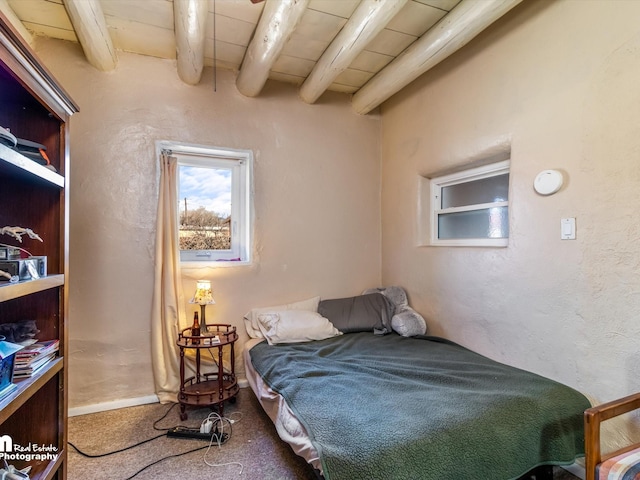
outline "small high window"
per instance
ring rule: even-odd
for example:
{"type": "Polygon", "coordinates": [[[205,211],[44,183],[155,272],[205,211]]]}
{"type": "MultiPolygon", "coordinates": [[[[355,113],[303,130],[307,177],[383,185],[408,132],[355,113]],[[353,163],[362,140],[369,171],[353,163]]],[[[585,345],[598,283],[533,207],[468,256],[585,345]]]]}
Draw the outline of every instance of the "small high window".
{"type": "Polygon", "coordinates": [[[251,245],[251,192],[252,152],[245,150],[238,150],[215,147],[198,146],[163,142],[163,147],[171,150],[173,155],[178,159],[178,219],[180,255],[181,262],[220,262],[225,265],[250,262],[251,245]]]}
{"type": "Polygon", "coordinates": [[[429,182],[431,222],[430,228],[431,236],[430,245],[465,246],[508,246],[509,228],[509,160],[499,162],[433,178],[429,182]]]}

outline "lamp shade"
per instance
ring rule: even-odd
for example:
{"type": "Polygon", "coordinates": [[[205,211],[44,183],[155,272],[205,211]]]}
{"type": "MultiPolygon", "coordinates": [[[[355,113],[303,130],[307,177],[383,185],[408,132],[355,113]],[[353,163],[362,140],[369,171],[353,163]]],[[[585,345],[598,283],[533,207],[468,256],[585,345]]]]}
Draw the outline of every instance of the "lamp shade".
{"type": "Polygon", "coordinates": [[[213,299],[211,286],[211,282],[207,280],[198,280],[197,282],[196,291],[193,298],[191,299],[189,303],[198,304],[200,305],[215,304],[215,300],[213,299]]]}

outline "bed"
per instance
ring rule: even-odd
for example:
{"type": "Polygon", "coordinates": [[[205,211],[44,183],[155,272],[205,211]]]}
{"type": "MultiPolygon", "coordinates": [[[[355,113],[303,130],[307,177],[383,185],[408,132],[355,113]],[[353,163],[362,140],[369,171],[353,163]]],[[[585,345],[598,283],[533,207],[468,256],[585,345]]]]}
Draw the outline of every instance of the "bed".
{"type": "Polygon", "coordinates": [[[426,335],[403,336],[390,329],[384,332],[377,335],[371,330],[343,332],[321,339],[278,343],[256,337],[248,342],[244,354],[248,382],[282,438],[326,480],[386,479],[409,480],[514,479],[539,466],[571,464],[584,453],[582,414],[591,403],[576,390],[544,377],[496,362],[445,339],[426,335]]]}

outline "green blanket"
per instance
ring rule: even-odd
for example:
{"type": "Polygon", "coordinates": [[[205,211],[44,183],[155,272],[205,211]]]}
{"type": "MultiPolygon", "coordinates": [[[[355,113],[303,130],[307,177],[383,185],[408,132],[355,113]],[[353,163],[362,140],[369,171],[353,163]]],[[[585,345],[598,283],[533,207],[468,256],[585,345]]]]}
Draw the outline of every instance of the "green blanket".
{"type": "Polygon", "coordinates": [[[407,338],[395,334],[376,336],[370,333],[352,333],[321,341],[296,344],[270,346],[264,341],[249,351],[254,367],[268,385],[282,396],[305,428],[320,456],[325,480],[385,479],[430,480],[504,480],[518,477],[540,464],[568,464],[583,453],[583,410],[591,406],[584,396],[569,387],[534,374],[498,363],[451,342],[435,337],[407,338]]]}

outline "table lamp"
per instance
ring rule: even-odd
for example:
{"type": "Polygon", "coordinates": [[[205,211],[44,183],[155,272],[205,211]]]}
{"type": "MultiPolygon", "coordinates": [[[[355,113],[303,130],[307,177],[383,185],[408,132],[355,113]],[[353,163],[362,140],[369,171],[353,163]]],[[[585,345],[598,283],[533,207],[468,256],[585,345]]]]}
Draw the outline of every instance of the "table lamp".
{"type": "Polygon", "coordinates": [[[215,304],[215,300],[213,299],[211,286],[211,282],[207,280],[198,280],[197,282],[196,291],[193,298],[188,302],[192,304],[199,304],[201,308],[200,322],[202,334],[206,334],[208,330],[206,325],[205,312],[206,305],[211,304],[215,304]]]}

